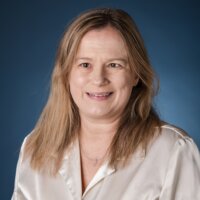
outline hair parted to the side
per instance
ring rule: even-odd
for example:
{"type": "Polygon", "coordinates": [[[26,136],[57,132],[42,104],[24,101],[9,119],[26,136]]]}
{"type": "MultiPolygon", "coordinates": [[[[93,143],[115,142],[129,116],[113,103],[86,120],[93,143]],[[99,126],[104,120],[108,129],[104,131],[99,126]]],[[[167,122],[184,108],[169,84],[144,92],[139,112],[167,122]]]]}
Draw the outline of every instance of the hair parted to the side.
{"type": "Polygon", "coordinates": [[[87,11],[76,18],[68,27],[62,38],[57,54],[54,70],[52,76],[52,81],[50,94],[46,105],[35,127],[33,132],[28,138],[25,147],[26,156],[30,157],[32,168],[36,170],[48,170],[51,163],[51,173],[56,174],[61,164],[64,154],[69,148],[72,143],[77,137],[80,126],[80,119],[78,109],[72,99],[69,88],[68,78],[82,37],[89,31],[94,29],[103,28],[106,26],[111,26],[119,32],[125,43],[127,48],[129,64],[132,70],[138,75],[139,79],[138,84],[134,87],[129,101],[125,109],[117,131],[112,141],[110,148],[110,165],[113,166],[122,162],[126,162],[130,156],[135,152],[138,147],[141,147],[145,150],[149,142],[155,134],[155,127],[160,127],[161,122],[158,116],[152,106],[152,100],[155,93],[154,81],[155,75],[151,67],[142,38],[133,19],[124,11],[119,9],[101,8],[87,11]]]}

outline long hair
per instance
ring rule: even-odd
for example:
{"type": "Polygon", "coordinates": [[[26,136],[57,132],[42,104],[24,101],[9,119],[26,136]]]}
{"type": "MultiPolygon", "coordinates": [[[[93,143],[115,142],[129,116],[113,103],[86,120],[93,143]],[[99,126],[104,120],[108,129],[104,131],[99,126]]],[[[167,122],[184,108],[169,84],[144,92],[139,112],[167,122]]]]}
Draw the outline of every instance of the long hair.
{"type": "Polygon", "coordinates": [[[61,164],[64,153],[68,150],[70,146],[77,137],[80,126],[80,118],[77,106],[74,103],[69,90],[69,75],[81,40],[88,31],[105,27],[110,26],[119,32],[126,45],[129,65],[139,78],[138,84],[133,89],[128,103],[121,117],[117,131],[110,145],[110,165],[116,165],[123,161],[126,162],[139,146],[145,150],[148,144],[155,134],[155,127],[159,128],[161,123],[159,118],[152,106],[152,100],[155,93],[155,75],[151,67],[145,47],[142,38],[134,21],[125,11],[119,9],[101,8],[87,11],[76,18],[68,27],[63,36],[59,46],[52,76],[51,91],[46,105],[34,129],[33,133],[29,136],[25,146],[26,157],[30,155],[31,167],[36,170],[47,169],[47,165],[51,164],[53,173],[56,174],[61,164]]]}

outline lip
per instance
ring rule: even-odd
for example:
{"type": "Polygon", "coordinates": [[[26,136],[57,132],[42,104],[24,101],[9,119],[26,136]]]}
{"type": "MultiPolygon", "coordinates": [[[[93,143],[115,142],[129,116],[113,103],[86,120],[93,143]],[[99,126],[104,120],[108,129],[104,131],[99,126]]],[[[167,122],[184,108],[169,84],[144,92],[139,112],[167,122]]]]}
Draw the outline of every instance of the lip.
{"type": "Polygon", "coordinates": [[[102,101],[103,100],[108,100],[106,99],[110,98],[110,96],[114,93],[112,92],[86,92],[86,94],[90,99],[102,101]]]}

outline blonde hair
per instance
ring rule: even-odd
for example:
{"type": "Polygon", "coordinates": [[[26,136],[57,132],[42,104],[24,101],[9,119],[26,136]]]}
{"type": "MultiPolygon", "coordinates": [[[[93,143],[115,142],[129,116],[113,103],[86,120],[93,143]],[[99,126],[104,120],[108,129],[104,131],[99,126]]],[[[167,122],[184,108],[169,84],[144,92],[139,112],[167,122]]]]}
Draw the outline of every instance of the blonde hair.
{"type": "Polygon", "coordinates": [[[135,71],[139,78],[138,84],[133,88],[131,96],[122,116],[118,129],[112,141],[110,148],[110,165],[118,165],[121,161],[125,162],[136,150],[140,146],[145,150],[149,142],[155,134],[155,127],[160,127],[161,122],[158,116],[152,106],[152,98],[155,93],[154,81],[155,75],[151,67],[142,38],[133,20],[125,11],[118,9],[100,8],[102,9],[94,9],[86,12],[77,17],[68,27],[62,38],[57,54],[54,70],[52,76],[52,81],[50,94],[46,105],[32,133],[27,140],[25,148],[26,156],[30,156],[32,168],[36,170],[47,169],[47,164],[51,163],[53,173],[56,174],[61,164],[64,154],[69,148],[73,141],[77,138],[77,134],[80,128],[80,119],[78,110],[72,99],[69,89],[68,77],[82,37],[89,31],[93,29],[102,28],[109,25],[118,31],[126,44],[127,48],[129,62],[131,69],[135,71]]]}

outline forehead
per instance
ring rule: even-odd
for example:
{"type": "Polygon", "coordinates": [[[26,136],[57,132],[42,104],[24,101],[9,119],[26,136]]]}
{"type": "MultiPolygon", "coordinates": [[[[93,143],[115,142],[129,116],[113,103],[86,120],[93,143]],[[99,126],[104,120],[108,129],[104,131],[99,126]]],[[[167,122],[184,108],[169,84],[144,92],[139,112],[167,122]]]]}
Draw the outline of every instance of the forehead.
{"type": "Polygon", "coordinates": [[[105,26],[107,27],[96,29],[94,29],[87,32],[82,38],[78,48],[77,56],[83,56],[86,54],[93,54],[95,53],[104,54],[108,56],[118,56],[123,57],[121,56],[127,57],[127,50],[126,45],[120,33],[114,28],[110,26],[105,26]]]}

